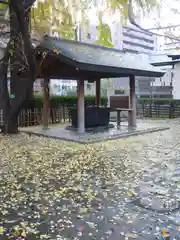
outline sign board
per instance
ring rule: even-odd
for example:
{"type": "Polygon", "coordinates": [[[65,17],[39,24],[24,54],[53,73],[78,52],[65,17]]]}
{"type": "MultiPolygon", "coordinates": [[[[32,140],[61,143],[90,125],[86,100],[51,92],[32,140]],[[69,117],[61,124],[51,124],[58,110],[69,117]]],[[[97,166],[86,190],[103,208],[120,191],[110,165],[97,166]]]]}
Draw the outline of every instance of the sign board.
{"type": "Polygon", "coordinates": [[[114,92],[115,95],[121,95],[125,94],[125,90],[122,88],[118,89],[117,88],[114,92]]]}

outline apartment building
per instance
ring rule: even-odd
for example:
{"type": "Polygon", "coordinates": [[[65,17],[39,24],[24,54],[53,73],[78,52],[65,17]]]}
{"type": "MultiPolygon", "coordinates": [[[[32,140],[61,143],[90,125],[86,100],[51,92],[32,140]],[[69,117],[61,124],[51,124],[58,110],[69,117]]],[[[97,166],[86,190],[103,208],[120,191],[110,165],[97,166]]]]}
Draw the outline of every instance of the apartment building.
{"type": "Polygon", "coordinates": [[[174,53],[178,51],[179,53],[180,49],[180,41],[166,41],[162,46],[161,48],[163,52],[167,54],[170,53],[170,54],[174,52],[174,53]]]}
{"type": "MultiPolygon", "coordinates": [[[[114,22],[109,25],[111,32],[112,43],[114,47],[120,50],[125,51],[129,53],[139,53],[150,54],[156,52],[156,51],[158,47],[157,42],[158,44],[157,39],[155,35],[145,32],[144,32],[133,26],[128,26],[122,27],[121,23],[116,22],[114,22]]],[[[98,35],[98,26],[94,25],[90,25],[88,31],[88,33],[86,28],[82,29],[80,29],[80,37],[81,41],[91,43],[95,43],[97,39],[98,35]]]]}
{"type": "Polygon", "coordinates": [[[158,47],[157,44],[157,38],[152,34],[143,32],[134,27],[123,27],[122,32],[122,49],[128,52],[133,53],[140,53],[151,54],[156,51],[158,47]]]}

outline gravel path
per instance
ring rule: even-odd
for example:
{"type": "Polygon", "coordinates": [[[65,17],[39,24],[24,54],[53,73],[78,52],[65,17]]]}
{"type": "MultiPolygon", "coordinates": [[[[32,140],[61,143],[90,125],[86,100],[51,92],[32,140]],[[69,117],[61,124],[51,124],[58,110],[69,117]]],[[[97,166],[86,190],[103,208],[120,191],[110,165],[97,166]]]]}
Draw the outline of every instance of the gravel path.
{"type": "Polygon", "coordinates": [[[179,159],[180,153],[180,120],[166,120],[157,122],[171,125],[171,129],[163,132],[153,133],[124,139],[89,145],[82,145],[21,134],[17,136],[7,137],[0,136],[0,239],[26,239],[30,240],[39,239],[81,239],[85,240],[92,239],[107,239],[111,240],[128,239],[155,239],[162,227],[168,228],[172,239],[180,239],[180,198],[180,163],[179,159]]]}

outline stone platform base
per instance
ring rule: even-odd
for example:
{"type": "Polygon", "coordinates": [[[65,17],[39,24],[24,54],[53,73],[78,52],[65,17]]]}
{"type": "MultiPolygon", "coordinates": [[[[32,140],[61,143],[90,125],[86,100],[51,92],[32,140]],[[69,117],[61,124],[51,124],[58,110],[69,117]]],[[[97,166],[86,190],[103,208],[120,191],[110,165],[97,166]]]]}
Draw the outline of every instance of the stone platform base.
{"type": "Polygon", "coordinates": [[[116,124],[110,124],[114,126],[115,127],[111,128],[98,130],[94,130],[89,132],[85,132],[84,134],[80,134],[72,129],[71,130],[67,130],[68,126],[56,125],[55,126],[51,125],[47,130],[43,130],[42,126],[38,126],[23,128],[21,128],[21,132],[38,135],[39,136],[49,137],[51,138],[82,143],[91,143],[116,139],[125,138],[132,136],[143,134],[160,131],[168,130],[170,127],[166,125],[162,124],[157,125],[156,123],[152,124],[146,121],[140,120],[137,123],[137,127],[135,128],[129,128],[127,122],[121,124],[120,128],[117,128],[116,124]]]}
{"type": "MultiPolygon", "coordinates": [[[[85,132],[89,133],[93,132],[91,133],[95,132],[94,133],[102,132],[106,131],[115,127],[115,126],[114,124],[110,124],[107,126],[103,126],[88,128],[85,129],[85,132]]],[[[78,133],[77,132],[77,128],[76,128],[72,126],[66,126],[65,129],[71,131],[78,133]]]]}

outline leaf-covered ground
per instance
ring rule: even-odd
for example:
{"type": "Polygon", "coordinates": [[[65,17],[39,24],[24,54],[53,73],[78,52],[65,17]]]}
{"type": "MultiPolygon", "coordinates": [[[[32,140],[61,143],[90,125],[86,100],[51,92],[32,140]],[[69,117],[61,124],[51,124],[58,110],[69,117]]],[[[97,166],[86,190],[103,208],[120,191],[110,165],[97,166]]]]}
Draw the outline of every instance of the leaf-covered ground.
{"type": "MultiPolygon", "coordinates": [[[[171,172],[175,171],[177,167],[172,160],[178,158],[179,136],[180,130],[179,121],[172,121],[172,126],[171,130],[141,136],[95,144],[85,145],[20,134],[16,136],[6,137],[0,135],[0,239],[26,239],[30,240],[39,239],[82,239],[86,240],[91,239],[144,239],[145,221],[150,218],[156,224],[157,216],[152,217],[151,214],[153,209],[141,208],[132,204],[134,200],[139,199],[140,186],[146,182],[145,178],[151,177],[151,182],[157,179],[161,174],[164,164],[170,164],[171,172]],[[160,173],[151,175],[155,168],[160,173]]],[[[163,192],[162,188],[158,184],[156,192],[163,192]]],[[[180,178],[176,177],[176,184],[180,178]]],[[[154,182],[150,184],[156,186],[154,182]]],[[[161,206],[156,207],[161,210],[161,206]]]]}

